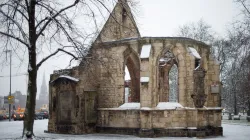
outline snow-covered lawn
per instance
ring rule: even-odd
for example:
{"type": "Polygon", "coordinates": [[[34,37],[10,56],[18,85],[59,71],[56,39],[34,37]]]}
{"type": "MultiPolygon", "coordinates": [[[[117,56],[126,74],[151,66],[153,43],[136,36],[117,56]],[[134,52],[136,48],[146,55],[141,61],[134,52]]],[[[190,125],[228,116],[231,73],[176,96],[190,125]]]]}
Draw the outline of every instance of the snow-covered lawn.
{"type": "MultiPolygon", "coordinates": [[[[174,139],[178,140],[179,139],[189,139],[187,140],[193,139],[197,139],[195,138],[172,137],[150,138],[141,138],[134,136],[126,135],[122,135],[102,134],[96,134],[76,135],[64,135],[54,134],[44,133],[44,130],[48,129],[47,128],[48,120],[36,120],[35,122],[34,129],[35,135],[39,137],[44,137],[49,140],[50,139],[71,140],[84,140],[88,139],[89,140],[108,140],[112,139],[113,140],[122,139],[139,140],[143,139],[148,140],[156,139],[159,140],[174,139]]],[[[215,137],[205,138],[208,139],[216,139],[221,140],[219,139],[234,140],[249,140],[250,138],[250,126],[245,125],[241,124],[234,124],[226,123],[228,124],[223,124],[224,137],[215,137]]],[[[0,121],[0,139],[12,139],[20,137],[22,133],[22,129],[23,123],[22,121],[14,121],[10,122],[6,121],[0,121]]]]}

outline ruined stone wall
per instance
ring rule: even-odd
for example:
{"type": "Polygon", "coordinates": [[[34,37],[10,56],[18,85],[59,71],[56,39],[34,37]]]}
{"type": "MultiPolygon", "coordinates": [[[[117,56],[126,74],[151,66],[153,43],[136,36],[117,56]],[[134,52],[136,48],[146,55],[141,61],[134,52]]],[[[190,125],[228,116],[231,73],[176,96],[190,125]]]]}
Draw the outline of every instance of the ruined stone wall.
{"type": "Polygon", "coordinates": [[[167,129],[178,128],[188,128],[192,129],[201,128],[208,126],[217,127],[221,127],[221,119],[220,110],[212,109],[197,109],[192,108],[188,109],[184,109],[156,110],[130,110],[108,109],[100,109],[98,113],[98,119],[97,126],[100,127],[126,128],[137,128],[150,129],[163,128],[167,129]]]}
{"type": "Polygon", "coordinates": [[[130,9],[127,3],[117,3],[108,19],[103,28],[99,34],[95,42],[98,43],[102,42],[118,40],[127,38],[131,38],[135,37],[135,38],[140,36],[140,34],[137,27],[130,9]]]}
{"type": "Polygon", "coordinates": [[[98,115],[98,119],[97,126],[102,127],[106,127],[123,128],[140,128],[140,111],[138,110],[99,110],[98,115]]]}
{"type": "Polygon", "coordinates": [[[186,66],[190,68],[188,70],[187,68],[186,86],[187,84],[186,93],[187,98],[186,102],[187,106],[192,107],[194,107],[193,100],[190,98],[194,91],[194,87],[193,84],[194,80],[193,76],[193,72],[195,68],[195,57],[187,53],[186,56],[186,66]]]}
{"type": "Polygon", "coordinates": [[[175,40],[169,40],[165,39],[167,40],[151,40],[152,44],[151,44],[153,48],[152,49],[152,54],[149,59],[153,60],[152,61],[151,66],[151,74],[152,76],[150,80],[152,81],[152,89],[153,93],[152,97],[154,102],[152,104],[153,106],[157,105],[159,101],[158,88],[158,83],[157,83],[159,79],[158,74],[159,70],[157,66],[158,66],[160,57],[167,51],[169,50],[170,51],[174,54],[176,61],[177,59],[178,67],[178,73],[179,93],[179,103],[183,105],[184,106],[186,106],[186,102],[187,98],[186,93],[186,81],[185,83],[186,77],[186,71],[190,68],[186,66],[186,61],[184,57],[185,56],[187,52],[183,44],[179,43],[175,40]]]}
{"type": "Polygon", "coordinates": [[[216,107],[221,106],[220,101],[221,103],[221,93],[220,89],[221,87],[221,83],[219,77],[220,69],[220,65],[218,61],[216,61],[210,54],[208,61],[207,66],[208,64],[207,78],[207,82],[209,86],[207,92],[208,90],[208,94],[209,92],[207,99],[208,97],[207,106],[210,107],[216,107]],[[219,86],[219,92],[217,93],[212,93],[211,88],[212,88],[211,85],[215,85],[219,86]]]}
{"type": "Polygon", "coordinates": [[[219,67],[214,63],[216,62],[209,57],[209,46],[199,42],[193,40],[183,39],[173,39],[143,38],[145,39],[138,40],[124,41],[112,43],[113,42],[105,43],[101,44],[98,48],[98,54],[104,62],[100,66],[100,85],[99,92],[102,97],[103,101],[99,107],[117,107],[123,103],[124,103],[124,88],[122,87],[124,78],[124,68],[126,61],[123,55],[126,49],[131,48],[139,58],[142,46],[146,44],[151,44],[151,49],[149,58],[140,59],[140,77],[149,77],[149,82],[145,84],[141,84],[140,95],[140,99],[141,107],[155,107],[160,100],[159,81],[159,69],[158,67],[159,63],[159,59],[167,50],[171,51],[174,55],[177,61],[178,66],[179,102],[181,104],[184,106],[193,107],[193,101],[191,97],[193,93],[193,72],[195,65],[195,58],[189,53],[188,47],[192,47],[195,48],[202,58],[201,65],[207,72],[205,79],[205,94],[208,95],[207,101],[205,105],[209,107],[213,107],[218,106],[219,102],[219,94],[211,94],[211,90],[210,87],[213,82],[219,82],[219,67]],[[115,101],[110,98],[116,98],[115,101]]]}
{"type": "Polygon", "coordinates": [[[185,111],[181,110],[155,110],[157,111],[152,111],[152,127],[155,128],[174,128],[183,127],[187,127],[187,123],[186,121],[187,115],[185,111]]]}
{"type": "Polygon", "coordinates": [[[188,109],[166,110],[154,110],[150,111],[150,112],[152,116],[152,128],[197,128],[209,126],[218,127],[222,126],[221,125],[221,117],[220,110],[216,110],[210,109],[212,110],[205,109],[201,110],[192,108],[188,109]]]}
{"type": "Polygon", "coordinates": [[[79,92],[79,88],[74,83],[73,85],[69,84],[53,86],[51,83],[53,81],[61,75],[67,75],[75,77],[79,76],[78,70],[77,66],[76,68],[63,70],[55,71],[53,75],[52,73],[50,78],[49,93],[49,111],[50,115],[48,125],[48,131],[54,133],[61,133],[78,134],[82,133],[84,128],[84,123],[78,123],[80,122],[81,114],[80,110],[83,108],[79,105],[79,108],[76,108],[76,100],[75,100],[78,95],[79,99],[79,104],[81,99],[79,92]],[[59,111],[63,111],[63,109],[70,109],[70,115],[67,111],[60,113],[64,113],[61,116],[59,111]],[[61,98],[64,97],[60,94],[67,95],[69,96],[65,96],[66,100],[61,98]],[[69,117],[70,116],[70,118],[65,119],[65,117],[69,117]],[[66,92],[68,93],[63,93],[60,91],[66,92]],[[76,117],[76,113],[78,114],[76,117]],[[79,125],[74,125],[77,124],[79,125]]]}
{"type": "MultiPolygon", "coordinates": [[[[213,108],[218,106],[220,93],[211,93],[211,84],[215,82],[219,82],[219,66],[213,58],[209,57],[209,47],[202,43],[187,39],[160,38],[145,38],[141,39],[129,40],[115,42],[103,43],[93,47],[92,52],[88,59],[90,61],[83,61],[90,63],[81,65],[70,75],[72,76],[81,79],[75,89],[75,96],[79,96],[79,107],[72,107],[73,116],[70,121],[72,123],[65,126],[62,124],[56,124],[59,118],[57,118],[57,111],[53,111],[54,104],[53,99],[58,96],[55,87],[50,86],[50,116],[48,130],[51,132],[64,132],[57,128],[70,129],[66,132],[79,134],[92,130],[87,125],[85,112],[90,112],[85,109],[85,101],[88,100],[86,96],[88,92],[93,92],[97,93],[96,108],[98,108],[97,125],[100,128],[120,128],[133,129],[133,134],[137,129],[148,130],[156,129],[189,128],[197,128],[210,126],[217,127],[221,127],[221,112],[220,108],[213,108]],[[183,106],[189,108],[162,110],[154,109],[160,100],[159,79],[159,60],[166,51],[172,52],[178,65],[179,103],[183,106]],[[195,59],[188,50],[188,46],[196,49],[202,58],[201,66],[207,71],[204,82],[205,86],[205,93],[208,97],[205,105],[212,108],[208,109],[204,107],[200,109],[194,108],[193,100],[191,97],[194,91],[193,82],[194,82],[193,73],[195,66],[195,59]],[[137,79],[133,82],[139,82],[132,85],[139,87],[134,87],[133,92],[139,92],[140,109],[127,109],[124,110],[117,108],[125,103],[124,84],[125,68],[126,64],[130,68],[130,72],[134,75],[130,76],[137,79]],[[151,44],[151,48],[149,58],[140,58],[142,46],[146,44],[151,44]],[[149,82],[141,82],[138,80],[142,77],[149,77],[149,82]]],[[[58,73],[51,75],[51,81],[58,77],[58,73]]],[[[93,103],[96,101],[93,98],[93,103]]]]}
{"type": "Polygon", "coordinates": [[[120,46],[118,50],[118,48],[108,48],[98,49],[99,54],[99,58],[98,59],[102,61],[100,64],[100,86],[98,90],[100,92],[98,93],[99,99],[99,105],[97,106],[104,108],[110,108],[117,107],[123,104],[124,102],[124,73],[125,75],[124,68],[124,63],[123,52],[126,48],[126,46],[120,46]]]}
{"type": "Polygon", "coordinates": [[[197,127],[213,126],[214,127],[221,127],[221,110],[213,109],[198,109],[197,112],[197,127]]]}

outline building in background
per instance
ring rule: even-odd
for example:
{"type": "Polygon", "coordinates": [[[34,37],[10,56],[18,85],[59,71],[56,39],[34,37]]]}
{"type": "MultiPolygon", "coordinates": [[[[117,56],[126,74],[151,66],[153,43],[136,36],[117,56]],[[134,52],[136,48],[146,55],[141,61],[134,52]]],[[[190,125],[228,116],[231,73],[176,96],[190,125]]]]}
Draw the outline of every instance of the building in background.
{"type": "Polygon", "coordinates": [[[39,109],[45,105],[48,105],[49,101],[48,94],[48,89],[46,84],[45,75],[44,73],[43,78],[43,79],[40,91],[39,98],[36,103],[36,109],[39,109]]]}
{"type": "Polygon", "coordinates": [[[3,109],[4,103],[4,96],[0,96],[0,110],[3,109]]]}
{"type": "Polygon", "coordinates": [[[12,93],[13,94],[11,95],[15,97],[15,102],[13,106],[13,109],[15,110],[18,108],[16,107],[25,108],[26,104],[26,100],[27,96],[22,94],[20,91],[14,91],[16,92],[12,93]]]}

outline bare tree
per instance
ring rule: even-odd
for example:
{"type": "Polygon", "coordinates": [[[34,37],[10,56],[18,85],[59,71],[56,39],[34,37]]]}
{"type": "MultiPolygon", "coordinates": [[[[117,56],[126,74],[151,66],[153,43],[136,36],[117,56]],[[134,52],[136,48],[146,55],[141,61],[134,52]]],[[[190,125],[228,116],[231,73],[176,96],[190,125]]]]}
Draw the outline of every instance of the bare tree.
{"type": "MultiPolygon", "coordinates": [[[[196,23],[186,24],[182,26],[180,26],[177,32],[177,36],[179,36],[191,38],[196,40],[201,41],[208,44],[209,45],[211,45],[211,52],[218,61],[222,64],[221,67],[221,71],[223,71],[225,69],[226,65],[226,52],[228,51],[227,47],[228,45],[228,41],[222,38],[220,39],[219,40],[217,36],[216,38],[215,32],[211,29],[213,28],[202,19],[201,19],[196,23]]],[[[222,72],[221,75],[222,76],[223,76],[222,72]]]]}
{"type": "MultiPolygon", "coordinates": [[[[34,135],[33,130],[37,89],[37,73],[42,64],[52,57],[60,53],[65,53],[76,60],[85,56],[91,43],[90,41],[98,32],[97,12],[102,15],[103,9],[110,13],[109,8],[110,1],[106,0],[76,0],[64,1],[42,0],[1,0],[0,5],[0,19],[1,23],[0,27],[1,47],[3,51],[10,49],[14,51],[17,56],[23,53],[28,60],[28,86],[24,125],[23,131],[23,135],[30,136],[34,135]],[[76,17],[80,15],[83,19],[81,23],[82,27],[78,27],[76,23],[76,17]],[[46,50],[49,51],[48,55],[39,60],[38,55],[46,50]],[[70,42],[71,45],[65,46],[65,42],[70,42]],[[88,29],[91,27],[84,25],[92,25],[93,30],[88,29]]],[[[117,2],[115,0],[110,3],[115,2],[117,2]]]]}
{"type": "Polygon", "coordinates": [[[201,19],[196,23],[186,24],[182,26],[180,26],[177,32],[177,36],[187,37],[190,38],[200,41],[210,44],[213,43],[214,37],[215,36],[210,25],[209,25],[202,19],[201,19]]]}
{"type": "Polygon", "coordinates": [[[237,70],[234,68],[239,66],[235,63],[233,63],[241,60],[239,56],[240,56],[239,51],[240,46],[239,42],[240,34],[236,35],[232,32],[228,32],[228,38],[222,38],[216,37],[214,32],[212,30],[211,26],[210,26],[202,20],[201,20],[196,23],[188,24],[184,25],[179,28],[178,35],[191,38],[197,40],[204,42],[210,45],[211,45],[211,52],[215,59],[220,62],[220,78],[223,84],[222,97],[222,98],[227,100],[223,102],[227,104],[222,106],[229,108],[236,108],[237,100],[235,99],[237,91],[239,84],[235,79],[239,77],[235,74],[239,74],[239,70],[237,68],[237,70]]]}
{"type": "Polygon", "coordinates": [[[249,73],[250,75],[249,66],[249,62],[250,52],[249,48],[250,38],[250,32],[249,28],[250,22],[250,1],[248,0],[235,0],[236,4],[240,4],[238,5],[241,6],[241,13],[242,17],[239,21],[237,18],[228,32],[228,38],[227,43],[230,49],[226,52],[228,65],[227,70],[227,72],[225,80],[225,85],[227,85],[227,92],[233,96],[230,97],[234,99],[226,98],[224,98],[228,101],[226,101],[227,105],[232,107],[234,110],[235,115],[237,115],[241,108],[241,111],[246,110],[250,110],[250,98],[249,100],[250,93],[247,84],[249,84],[249,73]],[[231,102],[233,101],[234,103],[231,102]]]}

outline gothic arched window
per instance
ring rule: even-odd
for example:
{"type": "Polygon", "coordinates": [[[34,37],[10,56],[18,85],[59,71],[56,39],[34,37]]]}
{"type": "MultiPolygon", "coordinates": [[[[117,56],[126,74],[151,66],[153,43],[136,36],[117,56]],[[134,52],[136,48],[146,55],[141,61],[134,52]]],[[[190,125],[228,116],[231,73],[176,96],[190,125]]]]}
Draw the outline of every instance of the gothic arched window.
{"type": "Polygon", "coordinates": [[[178,102],[178,68],[175,63],[171,68],[169,72],[169,102],[178,102]]]}

